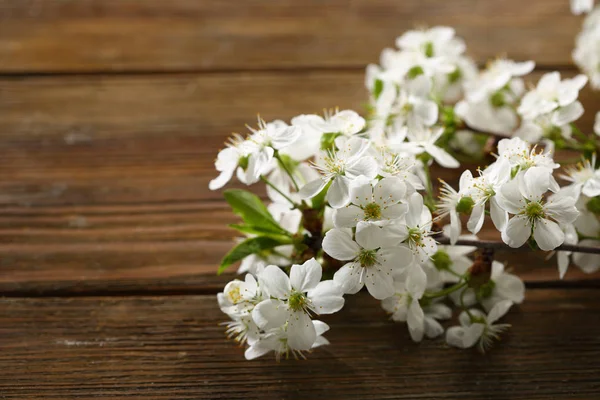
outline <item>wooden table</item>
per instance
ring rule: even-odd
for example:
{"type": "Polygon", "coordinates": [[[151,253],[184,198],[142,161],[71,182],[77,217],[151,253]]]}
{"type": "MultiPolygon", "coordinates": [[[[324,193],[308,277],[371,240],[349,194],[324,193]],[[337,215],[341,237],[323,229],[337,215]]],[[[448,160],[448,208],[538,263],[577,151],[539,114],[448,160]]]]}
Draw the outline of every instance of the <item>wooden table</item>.
{"type": "MultiPolygon", "coordinates": [[[[564,281],[558,281],[555,263],[534,255],[524,260],[514,257],[511,265],[527,282],[526,302],[508,315],[512,330],[488,355],[451,349],[441,340],[412,344],[404,326],[390,323],[377,302],[362,294],[349,297],[343,311],[329,318],[331,346],[316,351],[305,361],[276,362],[270,357],[251,362],[243,361],[243,351],[225,338],[215,295],[230,277],[215,277],[216,264],[231,244],[232,233],[225,224],[235,220],[218,193],[207,190],[216,153],[229,133],[254,122],[257,111],[268,120],[319,111],[325,107],[358,108],[364,103],[363,74],[366,63],[377,62],[380,49],[394,44],[394,37],[417,25],[451,24],[467,41],[469,52],[479,63],[503,53],[516,60],[536,59],[539,73],[555,69],[574,75],[570,53],[582,19],[569,15],[568,0],[497,1],[487,0],[357,0],[353,1],[289,0],[0,0],[0,368],[0,399],[140,398],[149,399],[376,399],[512,399],[600,399],[600,280],[571,269],[564,281]]],[[[590,131],[595,110],[599,109],[598,95],[586,89],[581,97],[587,110],[581,126],[590,131]]]]}

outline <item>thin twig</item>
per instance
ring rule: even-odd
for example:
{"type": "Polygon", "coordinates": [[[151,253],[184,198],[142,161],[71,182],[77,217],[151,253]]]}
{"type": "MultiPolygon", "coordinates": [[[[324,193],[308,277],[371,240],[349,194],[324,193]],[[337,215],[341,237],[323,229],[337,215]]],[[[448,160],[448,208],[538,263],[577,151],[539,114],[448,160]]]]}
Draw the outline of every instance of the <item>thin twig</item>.
{"type": "MultiPolygon", "coordinates": [[[[530,247],[526,246],[523,246],[519,248],[513,248],[500,241],[474,240],[463,239],[459,239],[454,245],[467,246],[471,246],[479,248],[485,248],[513,252],[527,252],[532,251],[530,247]]],[[[554,251],[564,251],[594,254],[600,254],[600,247],[585,246],[564,244],[554,249],[554,251]]],[[[440,244],[449,245],[450,243],[450,239],[446,237],[441,236],[434,239],[440,244]]]]}

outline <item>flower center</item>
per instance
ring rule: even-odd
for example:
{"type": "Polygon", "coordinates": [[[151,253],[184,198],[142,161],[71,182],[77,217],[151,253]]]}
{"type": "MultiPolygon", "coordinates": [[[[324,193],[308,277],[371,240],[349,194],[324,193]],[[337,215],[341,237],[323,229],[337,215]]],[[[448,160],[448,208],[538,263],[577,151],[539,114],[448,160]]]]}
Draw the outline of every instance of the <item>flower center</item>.
{"type": "Polygon", "coordinates": [[[409,241],[415,244],[416,245],[420,245],[423,235],[421,229],[417,228],[410,228],[408,231],[408,235],[409,241]]]}
{"type": "Polygon", "coordinates": [[[376,250],[363,250],[358,256],[358,260],[363,268],[368,268],[374,266],[377,262],[376,250]]]}
{"type": "Polygon", "coordinates": [[[369,220],[374,219],[380,219],[381,217],[381,208],[379,204],[375,203],[370,203],[366,205],[363,208],[365,219],[369,220]]]}
{"type": "Polygon", "coordinates": [[[467,214],[471,212],[473,208],[475,202],[474,201],[470,196],[465,196],[461,197],[456,206],[456,211],[459,213],[463,214],[467,214]]]}
{"type": "Polygon", "coordinates": [[[290,309],[293,311],[299,311],[305,309],[307,305],[307,300],[306,296],[302,293],[294,291],[290,296],[288,300],[288,304],[290,309]]]}
{"type": "Polygon", "coordinates": [[[535,220],[540,219],[545,217],[545,214],[543,206],[538,202],[533,201],[529,203],[528,203],[525,209],[525,215],[531,220],[535,220]]]}
{"type": "Polygon", "coordinates": [[[229,291],[228,295],[233,304],[235,304],[239,303],[242,299],[242,297],[240,293],[240,288],[238,287],[236,287],[229,291]]]}

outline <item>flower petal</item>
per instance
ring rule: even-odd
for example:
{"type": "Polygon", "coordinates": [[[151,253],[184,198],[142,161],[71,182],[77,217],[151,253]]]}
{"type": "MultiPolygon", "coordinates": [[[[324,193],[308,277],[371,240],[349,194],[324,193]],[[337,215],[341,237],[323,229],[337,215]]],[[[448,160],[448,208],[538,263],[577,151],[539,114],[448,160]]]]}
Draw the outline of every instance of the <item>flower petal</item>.
{"type": "Polygon", "coordinates": [[[413,300],[408,310],[407,317],[407,323],[410,335],[413,341],[418,342],[422,340],[425,328],[425,316],[423,311],[418,301],[417,300],[413,300]]]}
{"type": "Polygon", "coordinates": [[[348,231],[340,229],[331,229],[326,234],[323,240],[322,245],[323,250],[330,256],[338,260],[350,260],[354,259],[360,250],[359,245],[352,239],[351,235],[348,231]]]}
{"type": "Polygon", "coordinates": [[[290,281],[292,288],[301,293],[305,292],[316,287],[321,280],[322,274],[322,267],[313,257],[301,265],[294,264],[291,268],[290,275],[290,281]]]}
{"type": "Polygon", "coordinates": [[[564,233],[557,223],[554,222],[547,219],[542,219],[535,222],[533,234],[537,244],[541,250],[548,251],[552,250],[561,245],[564,241],[564,233]]]}
{"type": "Polygon", "coordinates": [[[304,311],[300,311],[291,313],[288,323],[288,339],[287,343],[290,348],[301,351],[310,349],[314,343],[316,338],[316,330],[310,317],[304,311]]]}
{"type": "Polygon", "coordinates": [[[288,320],[289,312],[286,306],[282,301],[274,299],[267,299],[256,305],[252,311],[252,318],[258,327],[264,330],[270,330],[282,326],[288,320]]]}
{"type": "Polygon", "coordinates": [[[273,297],[284,299],[288,296],[291,291],[291,287],[289,278],[284,271],[277,266],[273,265],[269,265],[260,273],[259,277],[260,285],[267,294],[273,297]]]}
{"type": "Polygon", "coordinates": [[[327,193],[326,198],[332,208],[340,208],[348,204],[350,200],[349,187],[350,181],[347,177],[343,176],[336,176],[333,180],[331,185],[327,193]]]}
{"type": "Polygon", "coordinates": [[[324,188],[327,184],[327,181],[319,178],[308,183],[301,188],[298,194],[301,199],[308,199],[313,197],[320,193],[324,188]]]}
{"type": "Polygon", "coordinates": [[[333,222],[336,228],[350,228],[355,227],[358,222],[364,219],[364,211],[359,207],[352,204],[347,205],[347,206],[340,208],[334,210],[333,218],[333,222]]]}
{"type": "Polygon", "coordinates": [[[391,274],[385,269],[374,266],[373,267],[365,268],[364,277],[365,284],[369,292],[375,299],[382,300],[393,295],[395,293],[395,289],[393,285],[393,280],[391,274]]]}
{"type": "Polygon", "coordinates": [[[344,293],[349,294],[354,294],[361,290],[364,284],[361,280],[363,269],[358,263],[352,262],[344,265],[334,274],[333,281],[341,287],[344,293]]]}
{"type": "Polygon", "coordinates": [[[327,280],[321,282],[313,289],[308,292],[308,296],[312,303],[317,314],[330,314],[339,311],[343,306],[345,301],[343,297],[343,291],[341,287],[332,280],[327,280]]]}
{"type": "Polygon", "coordinates": [[[513,302],[509,300],[504,300],[497,303],[491,310],[488,315],[486,320],[488,324],[492,324],[505,315],[512,306],[513,302]]]}
{"type": "Polygon", "coordinates": [[[502,239],[509,246],[514,248],[518,248],[522,246],[529,238],[531,234],[531,226],[529,222],[527,217],[523,215],[517,215],[510,220],[506,226],[506,229],[501,233],[502,239]]]}

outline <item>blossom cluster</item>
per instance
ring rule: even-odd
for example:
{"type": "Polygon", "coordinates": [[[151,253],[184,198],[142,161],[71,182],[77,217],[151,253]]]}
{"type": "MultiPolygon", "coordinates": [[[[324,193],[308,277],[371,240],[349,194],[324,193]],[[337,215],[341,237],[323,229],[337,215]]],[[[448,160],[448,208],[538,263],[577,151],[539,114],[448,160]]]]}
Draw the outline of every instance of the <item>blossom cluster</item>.
{"type": "MultiPolygon", "coordinates": [[[[543,75],[536,86],[527,91],[523,78],[535,68],[533,61],[494,60],[481,71],[465,54],[466,46],[450,27],[437,27],[426,30],[410,31],[396,39],[397,49],[384,49],[379,65],[367,66],[366,81],[370,104],[364,116],[352,110],[328,110],[323,115],[303,114],[286,121],[259,122],[245,138],[235,134],[215,160],[219,174],[209,185],[212,190],[221,188],[235,176],[242,184],[264,183],[270,203],[267,207],[260,197],[240,189],[225,190],[225,198],[243,222],[230,226],[244,235],[222,261],[220,272],[239,261],[244,280],[233,279],[217,297],[222,311],[231,319],[226,323],[228,335],[247,346],[245,356],[251,360],[273,351],[277,357],[304,357],[304,353],[329,342],[322,336],[330,327],[316,318],[342,310],[346,297],[364,289],[395,321],[405,323],[413,341],[444,336],[449,345],[461,348],[478,347],[484,351],[509,326],[499,321],[513,305],[524,301],[525,285],[489,250],[472,246],[487,220],[507,248],[529,247],[556,255],[561,278],[571,261],[585,272],[593,272],[600,267],[600,255],[567,251],[560,245],[600,246],[600,170],[596,162],[597,136],[583,134],[574,124],[585,111],[577,96],[588,79],[583,75],[563,80],[557,71],[543,75]],[[487,163],[486,168],[465,169],[456,184],[434,182],[432,174],[461,167],[460,159],[487,163]],[[581,164],[562,166],[554,160],[555,150],[574,149],[584,155],[581,164]],[[460,311],[456,325],[448,327],[454,308],[460,311]]],[[[600,118],[595,131],[600,135],[600,118]]]]}

